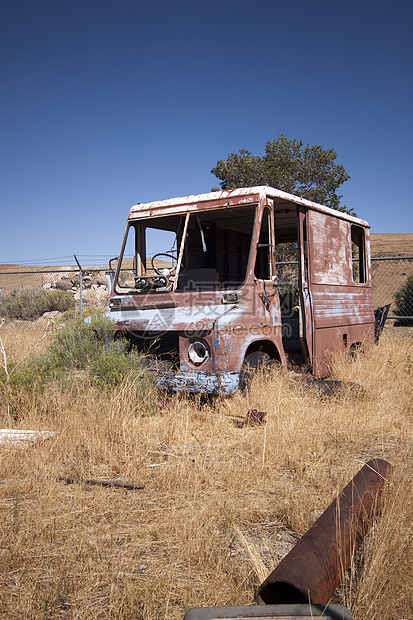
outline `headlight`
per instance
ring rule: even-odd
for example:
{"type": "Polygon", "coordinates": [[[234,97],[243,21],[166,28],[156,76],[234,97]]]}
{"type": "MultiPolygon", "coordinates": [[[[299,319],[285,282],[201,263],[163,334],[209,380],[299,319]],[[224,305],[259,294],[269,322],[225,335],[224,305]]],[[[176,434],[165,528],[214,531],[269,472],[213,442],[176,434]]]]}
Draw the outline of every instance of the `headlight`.
{"type": "Polygon", "coordinates": [[[121,308],[121,298],[112,298],[111,300],[110,298],[109,306],[110,310],[114,311],[115,310],[120,310],[121,308]]]}
{"type": "Polygon", "coordinates": [[[193,365],[198,366],[204,363],[209,357],[209,350],[207,346],[204,342],[200,341],[195,342],[191,343],[188,349],[188,357],[190,361],[193,365]]]}

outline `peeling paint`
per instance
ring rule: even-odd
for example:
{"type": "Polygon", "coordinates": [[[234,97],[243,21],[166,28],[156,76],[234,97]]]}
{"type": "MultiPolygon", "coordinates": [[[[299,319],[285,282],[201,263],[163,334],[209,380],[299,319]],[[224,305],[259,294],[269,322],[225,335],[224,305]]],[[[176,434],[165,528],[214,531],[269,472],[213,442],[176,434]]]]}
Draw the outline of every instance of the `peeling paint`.
{"type": "Polygon", "coordinates": [[[175,391],[181,391],[199,393],[204,393],[214,395],[229,395],[233,394],[238,390],[239,384],[239,372],[216,374],[199,371],[197,372],[187,372],[173,373],[157,376],[156,381],[159,387],[175,391]]]}

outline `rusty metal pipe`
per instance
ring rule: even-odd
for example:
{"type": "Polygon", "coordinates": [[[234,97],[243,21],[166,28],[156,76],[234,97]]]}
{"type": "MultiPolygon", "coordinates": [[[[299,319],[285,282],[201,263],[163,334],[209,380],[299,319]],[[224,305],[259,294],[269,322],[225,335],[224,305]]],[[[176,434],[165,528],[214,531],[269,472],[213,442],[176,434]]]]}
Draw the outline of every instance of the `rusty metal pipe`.
{"type": "Polygon", "coordinates": [[[81,483],[106,487],[115,487],[122,488],[130,490],[143,490],[145,487],[145,485],[140,483],[132,483],[121,480],[104,480],[84,479],[80,479],[69,477],[58,477],[58,481],[63,481],[67,484],[81,483]]]}
{"type": "Polygon", "coordinates": [[[392,470],[392,466],[384,460],[376,459],[368,462],[358,473],[287,555],[261,585],[258,589],[256,601],[260,604],[287,604],[302,603],[327,604],[334,590],[340,581],[352,558],[368,531],[379,509],[381,496],[384,485],[392,470]]]}

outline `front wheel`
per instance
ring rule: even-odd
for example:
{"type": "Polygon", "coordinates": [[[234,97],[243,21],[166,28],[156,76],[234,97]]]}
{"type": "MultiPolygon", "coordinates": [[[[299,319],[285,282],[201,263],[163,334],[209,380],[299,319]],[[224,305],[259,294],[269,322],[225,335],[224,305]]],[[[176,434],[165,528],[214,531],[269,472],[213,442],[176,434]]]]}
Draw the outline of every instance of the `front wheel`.
{"type": "Polygon", "coordinates": [[[242,392],[245,392],[249,390],[253,376],[259,368],[264,369],[269,368],[273,360],[268,354],[262,351],[254,351],[246,356],[241,367],[239,378],[239,387],[242,392]]]}

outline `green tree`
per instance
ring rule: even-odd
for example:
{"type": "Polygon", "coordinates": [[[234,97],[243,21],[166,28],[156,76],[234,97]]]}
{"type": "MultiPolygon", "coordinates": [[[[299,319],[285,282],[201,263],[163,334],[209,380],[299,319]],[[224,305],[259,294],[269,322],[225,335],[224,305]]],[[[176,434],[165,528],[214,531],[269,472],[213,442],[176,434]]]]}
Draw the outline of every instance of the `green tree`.
{"type": "Polygon", "coordinates": [[[337,190],[344,182],[350,178],[342,165],[334,163],[338,154],[332,149],[325,150],[319,145],[304,145],[302,140],[288,139],[281,133],[276,140],[268,141],[265,146],[265,153],[263,157],[252,155],[248,150],[242,149],[237,153],[231,153],[226,160],[219,160],[216,165],[211,171],[220,181],[220,188],[225,190],[258,185],[268,185],[286,192],[294,194],[347,213],[354,213],[353,210],[340,205],[340,200],[342,196],[337,194],[337,190]]]}

